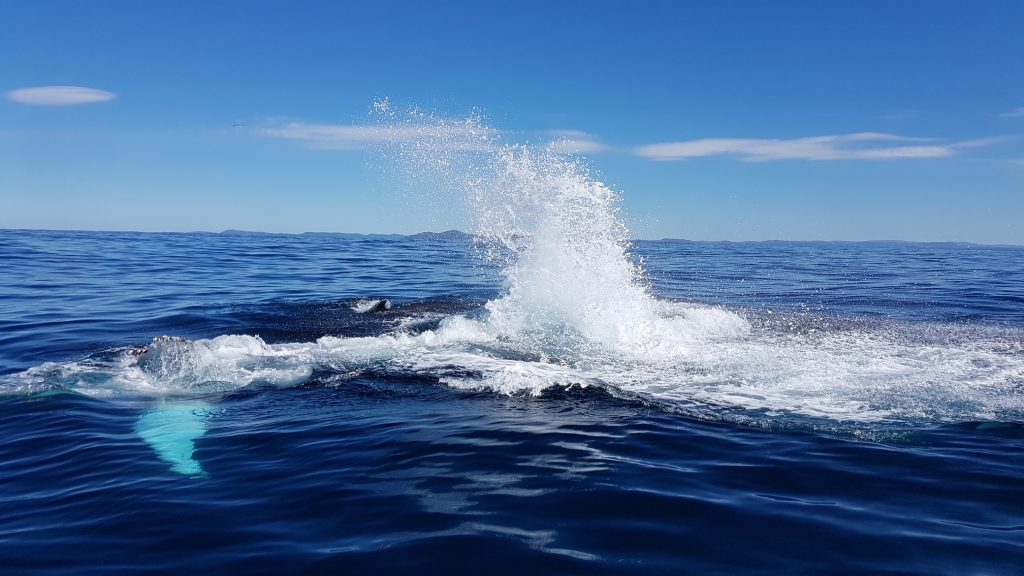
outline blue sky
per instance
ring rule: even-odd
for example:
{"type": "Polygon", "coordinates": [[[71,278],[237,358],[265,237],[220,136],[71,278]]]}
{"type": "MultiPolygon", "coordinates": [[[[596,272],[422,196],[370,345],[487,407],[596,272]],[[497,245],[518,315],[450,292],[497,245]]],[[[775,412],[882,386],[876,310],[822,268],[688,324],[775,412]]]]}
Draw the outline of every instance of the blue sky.
{"type": "Polygon", "coordinates": [[[863,240],[868,239],[945,240],[1024,244],[1024,5],[1013,1],[617,2],[91,2],[0,2],[0,227],[141,230],[413,232],[465,226],[453,209],[403,193],[368,152],[373,136],[353,139],[350,127],[365,123],[377,97],[458,117],[478,109],[507,139],[535,141],[568,133],[602,179],[619,191],[634,235],[642,238],[863,240]]]}

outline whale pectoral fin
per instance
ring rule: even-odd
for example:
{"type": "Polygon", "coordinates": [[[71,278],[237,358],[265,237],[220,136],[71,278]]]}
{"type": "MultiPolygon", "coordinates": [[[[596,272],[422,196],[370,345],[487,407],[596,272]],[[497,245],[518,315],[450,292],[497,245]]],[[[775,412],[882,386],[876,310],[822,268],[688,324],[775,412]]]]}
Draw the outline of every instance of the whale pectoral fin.
{"type": "Polygon", "coordinates": [[[171,464],[171,471],[193,477],[206,475],[201,465],[193,456],[195,449],[195,441],[206,433],[212,412],[211,406],[204,402],[164,402],[160,405],[141,414],[135,424],[135,433],[152,448],[160,459],[171,464]]]}

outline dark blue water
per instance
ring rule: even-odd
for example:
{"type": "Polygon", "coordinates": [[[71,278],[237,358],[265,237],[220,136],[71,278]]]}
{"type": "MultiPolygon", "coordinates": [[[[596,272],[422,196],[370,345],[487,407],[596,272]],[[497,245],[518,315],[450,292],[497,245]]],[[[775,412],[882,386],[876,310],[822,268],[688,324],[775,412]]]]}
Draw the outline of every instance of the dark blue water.
{"type": "Polygon", "coordinates": [[[479,318],[503,291],[501,273],[464,236],[376,237],[314,235],[174,234],[1,231],[0,256],[0,574],[328,573],[373,572],[612,574],[1023,574],[1024,554],[1024,248],[890,243],[750,243],[638,242],[630,253],[644,262],[649,289],[661,300],[687,306],[718,306],[702,338],[655,362],[544,341],[536,346],[466,339],[436,343],[453,317],[479,318]],[[715,322],[746,327],[722,337],[715,322]]]}

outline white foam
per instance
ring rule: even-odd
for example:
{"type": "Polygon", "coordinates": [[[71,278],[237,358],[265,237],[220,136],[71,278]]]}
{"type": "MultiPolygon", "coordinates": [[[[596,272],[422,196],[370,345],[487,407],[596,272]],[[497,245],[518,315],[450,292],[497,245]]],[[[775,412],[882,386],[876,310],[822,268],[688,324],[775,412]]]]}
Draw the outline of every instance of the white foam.
{"type": "MultiPolygon", "coordinates": [[[[778,418],[795,415],[853,423],[907,423],[1024,419],[1024,346],[1020,330],[964,330],[943,342],[919,338],[923,326],[910,324],[805,333],[782,332],[764,327],[737,331],[728,312],[666,303],[666,307],[686,314],[662,319],[676,326],[674,334],[692,334],[670,354],[670,344],[662,343],[658,354],[647,357],[586,341],[579,347],[562,341],[540,347],[535,336],[527,333],[509,337],[484,322],[459,316],[449,317],[438,330],[412,335],[400,332],[363,338],[324,337],[314,342],[269,345],[255,336],[229,335],[208,340],[156,339],[141,356],[127,349],[101,359],[43,365],[4,379],[7,391],[26,393],[69,388],[89,395],[206,396],[255,385],[290,386],[307,382],[315,371],[353,375],[371,373],[430,377],[456,388],[536,395],[553,386],[604,386],[699,410],[710,417],[734,418],[736,408],[744,412],[743,419],[778,418]]],[[[931,325],[929,331],[944,330],[942,325],[931,325]]]]}

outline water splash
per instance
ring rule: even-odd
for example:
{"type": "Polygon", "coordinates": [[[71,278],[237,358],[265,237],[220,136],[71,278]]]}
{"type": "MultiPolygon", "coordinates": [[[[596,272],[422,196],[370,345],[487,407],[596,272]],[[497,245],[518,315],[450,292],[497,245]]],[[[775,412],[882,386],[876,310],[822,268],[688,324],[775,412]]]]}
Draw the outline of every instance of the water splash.
{"type": "MultiPolygon", "coordinates": [[[[628,257],[630,233],[621,216],[620,195],[592,176],[581,158],[565,153],[557,141],[546,145],[501,144],[497,131],[487,128],[478,114],[457,122],[416,110],[399,115],[388,102],[379,102],[376,107],[391,135],[381,153],[390,159],[404,177],[414,182],[430,181],[439,189],[469,204],[481,256],[503,263],[504,295],[487,303],[480,329],[496,338],[518,341],[522,347],[547,349],[568,344],[573,348],[600,346],[642,357],[685,354],[685,347],[713,338],[743,336],[750,329],[742,318],[725,310],[665,305],[650,296],[641,268],[628,257]],[[715,315],[715,322],[706,322],[708,315],[715,315]],[[414,141],[406,136],[415,131],[414,141]]],[[[465,323],[457,319],[458,330],[466,330],[465,323]]]]}
{"type": "Polygon", "coordinates": [[[501,294],[474,313],[447,316],[427,330],[418,315],[384,299],[358,301],[352,310],[364,317],[388,316],[379,335],[359,338],[326,336],[312,342],[268,344],[256,336],[228,335],[206,340],[159,338],[143,349],[104,352],[79,362],[51,363],[3,379],[4,388],[28,393],[63,387],[94,395],[205,396],[252,386],[294,386],[316,378],[337,384],[362,375],[427,377],[456,388],[539,394],[554,386],[594,386],[660,403],[699,417],[762,424],[803,425],[804,420],[827,421],[837,427],[912,426],[941,422],[1024,420],[1024,338],[1019,328],[885,323],[777,321],[778,315],[662,300],[652,296],[642,268],[629,256],[629,232],[622,220],[618,194],[591,175],[584,162],[549,145],[501,144],[501,135],[476,116],[462,119],[438,118],[419,111],[400,113],[380,102],[377,113],[388,141],[382,154],[402,176],[465,206],[471,215],[481,257],[501,262],[503,283],[501,294]]]}

